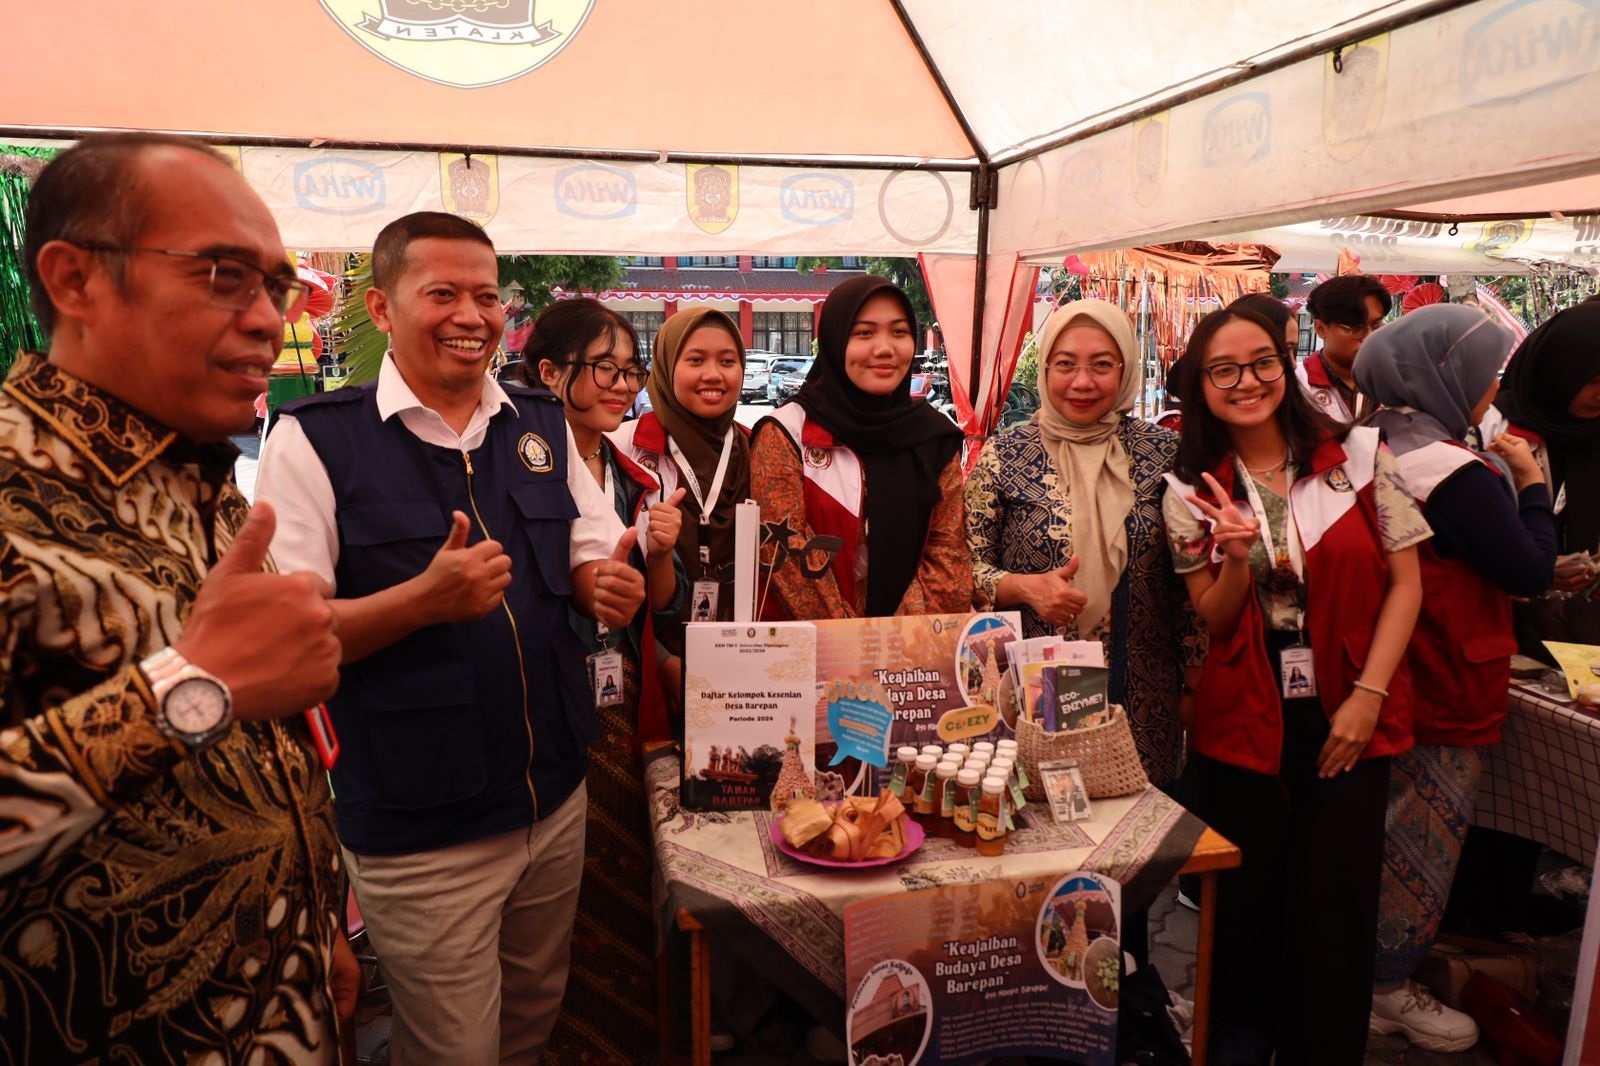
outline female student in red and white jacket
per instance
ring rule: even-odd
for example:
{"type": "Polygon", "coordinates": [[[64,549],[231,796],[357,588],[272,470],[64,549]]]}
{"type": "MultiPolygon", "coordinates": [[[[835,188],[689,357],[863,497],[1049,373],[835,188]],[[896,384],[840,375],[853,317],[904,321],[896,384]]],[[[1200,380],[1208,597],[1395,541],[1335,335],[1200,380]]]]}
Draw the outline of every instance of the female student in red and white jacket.
{"type": "Polygon", "coordinates": [[[1488,444],[1510,472],[1510,479],[1463,443],[1469,428],[1480,421],[1499,389],[1495,378],[1510,352],[1513,338],[1475,308],[1440,303],[1414,310],[1367,340],[1352,366],[1356,385],[1382,407],[1365,421],[1381,430],[1436,537],[1419,549],[1425,600],[1407,658],[1413,678],[1415,747],[1392,761],[1371,1032],[1400,1033],[1425,1050],[1464,1051],[1478,1039],[1474,1019],[1442,1004],[1411,977],[1433,943],[1474,810],[1483,746],[1497,742],[1508,707],[1511,655],[1516,652],[1511,597],[1536,597],[1552,584],[1558,536],[1545,474],[1525,439],[1508,432],[1488,444]]]}
{"type": "Polygon", "coordinates": [[[960,429],[924,401],[910,397],[909,371],[916,348],[917,324],[907,296],[889,280],[869,275],[849,280],[831,291],[821,313],[817,360],[797,398],[757,424],[753,435],[751,489],[766,524],[780,523],[788,542],[776,558],[762,616],[771,619],[811,619],[966,612],[972,607],[973,569],[966,535],[960,429]],[[831,562],[825,566],[814,560],[818,536],[830,538],[831,562]]]}
{"type": "Polygon", "coordinates": [[[1199,814],[1243,851],[1243,866],[1219,878],[1214,1011],[1217,1061],[1265,1064],[1275,1049],[1280,1062],[1359,1065],[1366,1044],[1390,757],[1412,745],[1409,684],[1403,660],[1422,596],[1416,546],[1431,534],[1375,430],[1334,427],[1287,380],[1291,365],[1281,331],[1248,308],[1229,308],[1202,319],[1184,352],[1184,416],[1176,468],[1163,506],[1176,563],[1210,637],[1196,698],[1192,739],[1202,795],[1199,814]]]}

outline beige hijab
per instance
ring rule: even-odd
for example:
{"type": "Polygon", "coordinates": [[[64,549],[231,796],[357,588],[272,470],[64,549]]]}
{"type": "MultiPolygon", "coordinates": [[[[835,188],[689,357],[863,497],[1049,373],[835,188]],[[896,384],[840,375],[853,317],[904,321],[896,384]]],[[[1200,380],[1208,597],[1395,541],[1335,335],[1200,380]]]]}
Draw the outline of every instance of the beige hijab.
{"type": "Polygon", "coordinates": [[[1123,415],[1132,410],[1139,389],[1141,362],[1129,316],[1115,305],[1099,300],[1080,300],[1057,308],[1045,322],[1040,339],[1037,389],[1042,402],[1035,417],[1045,450],[1055,466],[1063,494],[1071,501],[1071,545],[1080,562],[1074,584],[1089,597],[1076,623],[1080,635],[1088,635],[1110,610],[1111,597],[1127,562],[1126,518],[1134,503],[1129,457],[1115,431],[1123,415]],[[1115,402],[1110,411],[1091,425],[1078,425],[1068,420],[1049,400],[1046,386],[1047,364],[1052,347],[1063,330],[1073,324],[1098,326],[1110,336],[1123,361],[1123,369],[1115,402]]]}

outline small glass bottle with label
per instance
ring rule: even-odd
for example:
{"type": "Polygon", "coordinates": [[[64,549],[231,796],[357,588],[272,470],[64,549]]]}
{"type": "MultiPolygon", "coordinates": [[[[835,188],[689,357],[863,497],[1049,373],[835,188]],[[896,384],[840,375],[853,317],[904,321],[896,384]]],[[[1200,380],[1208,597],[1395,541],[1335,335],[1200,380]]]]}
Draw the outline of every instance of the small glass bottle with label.
{"type": "Polygon", "coordinates": [[[984,856],[998,856],[1004,853],[1006,833],[1003,814],[1005,801],[1006,782],[999,777],[992,775],[983,779],[975,827],[977,853],[984,856]]]}
{"type": "Polygon", "coordinates": [[[933,810],[935,771],[938,761],[933,754],[920,754],[914,763],[908,777],[905,793],[912,800],[912,816],[926,828],[928,824],[928,817],[933,810]]]}
{"type": "Polygon", "coordinates": [[[918,749],[911,746],[902,746],[897,749],[896,760],[889,787],[891,794],[904,802],[906,795],[905,789],[907,781],[918,757],[918,749]]]}
{"type": "Polygon", "coordinates": [[[955,837],[954,817],[958,786],[956,780],[960,767],[959,762],[948,757],[936,766],[936,785],[934,810],[930,817],[934,834],[947,839],[955,837]]]}
{"type": "Polygon", "coordinates": [[[981,797],[981,774],[974,768],[963,768],[957,776],[957,796],[954,816],[955,842],[961,847],[974,848],[976,844],[976,816],[981,797]]]}

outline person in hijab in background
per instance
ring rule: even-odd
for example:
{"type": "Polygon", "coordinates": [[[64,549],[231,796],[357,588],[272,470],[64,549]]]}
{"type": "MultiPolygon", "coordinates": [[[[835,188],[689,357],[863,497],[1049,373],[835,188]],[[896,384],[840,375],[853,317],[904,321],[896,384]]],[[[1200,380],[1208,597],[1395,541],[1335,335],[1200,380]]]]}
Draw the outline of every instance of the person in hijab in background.
{"type": "Polygon", "coordinates": [[[1593,626],[1600,614],[1593,587],[1600,572],[1600,446],[1600,302],[1591,299],[1556,314],[1526,337],[1505,368],[1500,391],[1481,428],[1486,440],[1503,431],[1527,440],[1546,475],[1556,510],[1559,550],[1554,589],[1567,595],[1589,589],[1589,597],[1573,597],[1579,605],[1552,612],[1548,604],[1534,603],[1517,612],[1519,636],[1524,653],[1549,660],[1540,639],[1593,642],[1596,632],[1562,634],[1560,615],[1575,623],[1586,612],[1593,626]]]}
{"type": "Polygon", "coordinates": [[[1359,390],[1382,407],[1365,420],[1382,431],[1435,536],[1418,547],[1423,585],[1422,609],[1406,655],[1412,677],[1415,747],[1392,758],[1370,1031],[1401,1034],[1423,1049],[1442,1052],[1464,1051],[1478,1039],[1473,1018],[1444,1006],[1411,977],[1435,940],[1474,808],[1482,769],[1481,748],[1500,740],[1500,724],[1507,714],[1513,637],[1511,597],[1535,597],[1552,581],[1557,535],[1544,473],[1524,438],[1504,433],[1488,446],[1511,473],[1510,479],[1463,442],[1495,397],[1498,373],[1511,346],[1511,337],[1475,308],[1441,303],[1412,311],[1366,340],[1352,367],[1359,390]]]}
{"type": "Polygon", "coordinates": [[[1183,726],[1178,709],[1187,666],[1197,681],[1205,646],[1181,578],[1174,572],[1162,513],[1163,475],[1172,468],[1179,437],[1131,415],[1140,385],[1139,353],[1128,314],[1108,302],[1084,299],[1055,309],[1042,328],[1037,386],[1042,403],[1033,420],[997,435],[984,449],[966,487],[967,521],[979,602],[997,609],[1021,608],[1025,637],[1056,635],[1102,641],[1111,675],[1109,701],[1126,706],[1146,773],[1157,786],[1170,787],[1183,762],[1183,726]]]}
{"type": "Polygon", "coordinates": [[[908,297],[888,279],[868,275],[849,279],[831,292],[821,311],[817,359],[795,399],[758,423],[753,434],[751,488],[765,524],[786,523],[784,544],[764,546],[763,559],[776,559],[761,617],[793,620],[963,612],[971,610],[972,575],[962,495],[961,430],[923,400],[911,398],[909,372],[917,346],[917,323],[908,297]],[[820,566],[818,537],[827,538],[833,554],[828,566],[820,566]]]}
{"type": "MultiPolygon", "coordinates": [[[[621,455],[659,477],[660,489],[646,498],[647,506],[671,498],[680,486],[685,488],[676,551],[691,580],[690,598],[678,622],[731,620],[735,506],[749,495],[750,449],[746,432],[733,421],[743,379],[745,353],[739,328],[727,314],[709,308],[681,311],[668,318],[658,334],[646,389],[653,410],[606,435],[621,455]]],[[[683,631],[681,626],[659,626],[661,688],[674,710],[681,707],[683,631]]]]}

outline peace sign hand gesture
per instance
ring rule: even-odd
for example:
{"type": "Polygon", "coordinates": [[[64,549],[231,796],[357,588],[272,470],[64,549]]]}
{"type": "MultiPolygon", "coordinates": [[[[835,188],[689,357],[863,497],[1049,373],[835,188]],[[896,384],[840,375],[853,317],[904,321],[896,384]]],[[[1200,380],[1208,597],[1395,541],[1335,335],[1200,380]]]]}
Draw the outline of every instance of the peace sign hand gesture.
{"type": "Polygon", "coordinates": [[[1247,561],[1251,545],[1261,537],[1261,527],[1258,518],[1243,515],[1211,474],[1203,473],[1202,478],[1217,500],[1223,501],[1220,506],[1211,504],[1191,493],[1187,498],[1211,520],[1213,542],[1222,548],[1226,558],[1241,562],[1247,561]]]}

